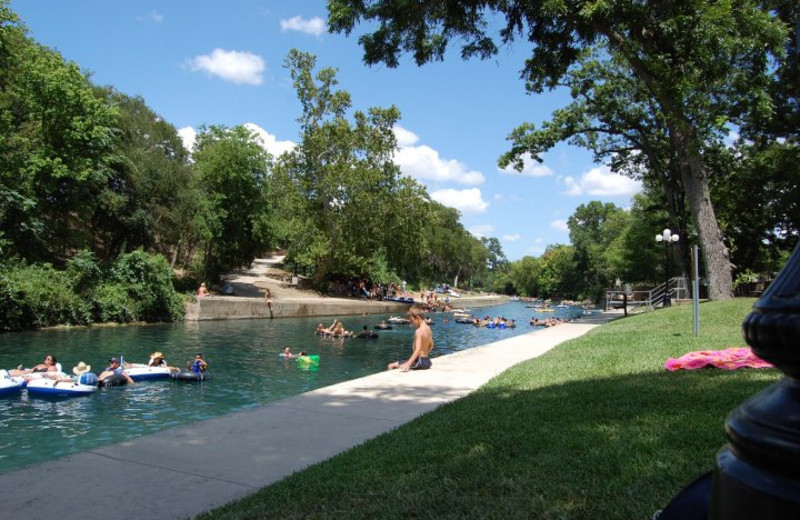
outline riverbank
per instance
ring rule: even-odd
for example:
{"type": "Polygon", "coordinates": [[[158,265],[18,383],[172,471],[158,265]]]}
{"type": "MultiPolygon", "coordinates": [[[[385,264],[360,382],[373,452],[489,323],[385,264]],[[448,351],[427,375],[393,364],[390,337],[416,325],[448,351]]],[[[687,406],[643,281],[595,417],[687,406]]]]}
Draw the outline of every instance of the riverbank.
{"type": "MultiPolygon", "coordinates": [[[[325,316],[341,316],[385,314],[403,314],[409,309],[409,304],[353,298],[337,298],[320,296],[306,297],[277,297],[273,299],[271,309],[263,297],[258,298],[231,296],[211,296],[187,303],[185,320],[191,321],[234,319],[275,318],[325,316]]],[[[503,304],[509,301],[508,297],[502,296],[485,295],[485,296],[464,297],[453,302],[460,307],[476,308],[503,304]]]]}
{"type": "MultiPolygon", "coordinates": [[[[232,286],[234,294],[229,296],[218,294],[196,299],[186,304],[185,320],[192,321],[327,316],[342,316],[404,313],[410,308],[408,304],[385,301],[376,301],[360,298],[330,297],[313,290],[303,288],[301,280],[280,268],[284,257],[277,255],[269,258],[256,259],[248,269],[233,272],[222,278],[232,286]],[[268,305],[264,295],[268,289],[271,294],[272,307],[268,305]]],[[[476,308],[504,304],[510,299],[501,295],[481,294],[477,295],[466,295],[451,299],[452,306],[476,308]]]]}

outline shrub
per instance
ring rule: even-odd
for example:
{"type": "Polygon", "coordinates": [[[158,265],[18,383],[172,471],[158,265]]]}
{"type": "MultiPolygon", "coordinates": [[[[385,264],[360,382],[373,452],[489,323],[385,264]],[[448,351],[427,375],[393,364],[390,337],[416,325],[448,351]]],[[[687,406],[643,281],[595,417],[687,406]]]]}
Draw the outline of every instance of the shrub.
{"type": "Polygon", "coordinates": [[[139,320],[138,311],[136,302],[131,299],[125,285],[118,283],[103,283],[96,288],[92,294],[92,298],[95,320],[99,322],[112,322],[125,323],[139,320]]]}
{"type": "Polygon", "coordinates": [[[92,252],[87,250],[81,250],[72,257],[67,260],[67,273],[71,280],[72,286],[78,294],[85,294],[91,291],[93,287],[102,281],[103,275],[102,269],[98,265],[92,252]]]}
{"type": "Polygon", "coordinates": [[[61,324],[82,325],[91,323],[90,305],[79,297],[73,290],[70,277],[64,272],[56,270],[49,264],[35,264],[30,266],[22,264],[6,264],[0,284],[0,297],[3,309],[0,318],[0,327],[4,330],[16,330],[45,327],[61,324]]]}
{"type": "Polygon", "coordinates": [[[120,256],[111,268],[111,282],[124,285],[127,289],[128,295],[136,304],[136,314],[140,320],[149,321],[169,321],[181,319],[184,312],[182,299],[175,289],[172,283],[172,271],[164,256],[146,253],[140,249],[120,256]]]}

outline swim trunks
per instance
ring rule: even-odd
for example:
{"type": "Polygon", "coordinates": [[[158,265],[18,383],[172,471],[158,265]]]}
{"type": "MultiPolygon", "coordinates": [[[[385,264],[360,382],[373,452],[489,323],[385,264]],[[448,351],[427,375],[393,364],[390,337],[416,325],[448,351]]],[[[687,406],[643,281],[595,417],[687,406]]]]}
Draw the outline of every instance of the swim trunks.
{"type": "Polygon", "coordinates": [[[410,368],[412,370],[423,370],[430,369],[432,365],[430,358],[424,357],[419,357],[416,361],[410,368]]]}

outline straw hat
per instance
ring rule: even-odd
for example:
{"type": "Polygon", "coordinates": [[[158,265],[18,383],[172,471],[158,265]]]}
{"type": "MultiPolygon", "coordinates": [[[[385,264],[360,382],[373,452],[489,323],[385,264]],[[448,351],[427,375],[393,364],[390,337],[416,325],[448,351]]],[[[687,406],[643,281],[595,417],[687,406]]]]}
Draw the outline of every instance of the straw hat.
{"type": "Polygon", "coordinates": [[[152,359],[164,359],[164,356],[162,352],[158,351],[155,352],[150,355],[151,360],[152,359]]]}
{"type": "Polygon", "coordinates": [[[77,366],[73,367],[72,371],[75,375],[79,376],[85,372],[89,371],[91,370],[91,366],[82,361],[80,361],[77,366]]]}

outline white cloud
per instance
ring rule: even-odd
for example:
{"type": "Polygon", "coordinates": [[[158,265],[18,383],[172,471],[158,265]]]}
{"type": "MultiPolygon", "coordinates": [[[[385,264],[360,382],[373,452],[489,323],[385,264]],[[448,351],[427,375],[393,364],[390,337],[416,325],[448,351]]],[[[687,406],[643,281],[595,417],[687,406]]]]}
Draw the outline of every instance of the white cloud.
{"type": "Polygon", "coordinates": [[[137,21],[150,22],[159,24],[163,22],[164,18],[164,15],[159,13],[155,11],[153,11],[147,15],[139,16],[135,17],[137,21]]]}
{"type": "Polygon", "coordinates": [[[470,170],[468,166],[458,160],[441,158],[437,151],[425,145],[400,148],[395,154],[394,160],[403,173],[419,180],[429,180],[441,182],[455,182],[467,185],[475,185],[483,183],[485,179],[484,175],[478,171],[470,170]]]}
{"type": "Polygon", "coordinates": [[[611,172],[607,166],[600,166],[585,173],[578,178],[567,176],[563,180],[567,190],[562,193],[572,196],[589,195],[603,197],[629,197],[642,190],[641,182],[632,179],[628,177],[611,172]]]}
{"type": "Polygon", "coordinates": [[[528,246],[527,252],[531,254],[536,256],[540,255],[544,253],[546,249],[545,242],[543,238],[539,237],[534,240],[532,245],[528,246]]]}
{"type": "Polygon", "coordinates": [[[494,230],[494,226],[490,224],[480,224],[472,227],[469,231],[472,235],[478,238],[487,237],[491,235],[494,230]]]}
{"type": "Polygon", "coordinates": [[[260,85],[263,81],[263,74],[266,69],[266,64],[262,57],[248,52],[236,51],[229,51],[217,48],[213,50],[210,54],[197,56],[186,62],[191,71],[204,71],[212,76],[216,76],[224,80],[239,84],[260,85]]]}
{"type": "Polygon", "coordinates": [[[521,236],[518,234],[511,234],[507,235],[504,235],[502,238],[503,241],[508,242],[513,242],[517,241],[521,239],[521,236]]]}
{"type": "MultiPolygon", "coordinates": [[[[276,157],[284,152],[292,150],[297,144],[288,140],[280,141],[273,135],[254,123],[245,123],[243,126],[255,134],[257,139],[263,148],[271,154],[276,157]]],[[[192,127],[188,126],[178,129],[178,133],[182,140],[184,147],[191,152],[198,132],[192,127]]]]}
{"type": "Polygon", "coordinates": [[[740,134],[736,131],[730,130],[728,134],[724,139],[724,144],[728,147],[733,147],[740,138],[740,134]]]}
{"type": "Polygon", "coordinates": [[[490,204],[483,200],[480,190],[477,187],[463,190],[446,189],[435,191],[430,194],[431,198],[444,205],[450,207],[457,209],[463,214],[473,214],[484,213],[490,204]]]}
{"type": "Polygon", "coordinates": [[[322,18],[316,17],[306,20],[299,15],[288,19],[281,19],[280,22],[281,32],[294,31],[298,31],[318,37],[326,31],[326,23],[322,18]]]}
{"type": "Polygon", "coordinates": [[[516,194],[508,194],[496,193],[492,198],[494,202],[501,204],[510,203],[515,203],[520,202],[525,200],[516,194]]]}
{"type": "Polygon", "coordinates": [[[197,133],[195,129],[190,126],[189,126],[178,129],[178,134],[182,140],[185,149],[191,152],[196,138],[197,133]]]}
{"type": "Polygon", "coordinates": [[[278,141],[276,137],[257,125],[249,122],[242,125],[255,134],[260,141],[261,146],[271,154],[276,157],[287,151],[291,151],[297,144],[288,140],[282,141],[278,141]]]}
{"type": "Polygon", "coordinates": [[[419,137],[414,133],[398,125],[393,126],[393,131],[397,140],[398,147],[409,147],[414,145],[419,141],[419,137]]]}
{"type": "Polygon", "coordinates": [[[570,231],[566,221],[564,220],[555,220],[550,222],[550,227],[553,229],[559,231],[566,232],[570,231]]]}
{"type": "Polygon", "coordinates": [[[498,171],[505,174],[520,175],[531,177],[541,177],[553,175],[553,171],[545,165],[533,159],[530,154],[524,154],[523,159],[523,167],[522,171],[517,171],[511,164],[504,168],[498,168],[498,171]]]}

